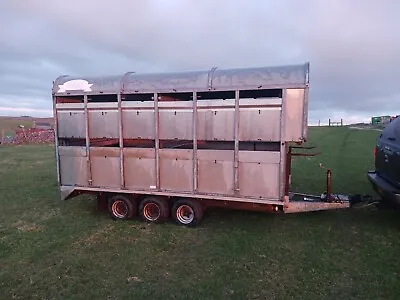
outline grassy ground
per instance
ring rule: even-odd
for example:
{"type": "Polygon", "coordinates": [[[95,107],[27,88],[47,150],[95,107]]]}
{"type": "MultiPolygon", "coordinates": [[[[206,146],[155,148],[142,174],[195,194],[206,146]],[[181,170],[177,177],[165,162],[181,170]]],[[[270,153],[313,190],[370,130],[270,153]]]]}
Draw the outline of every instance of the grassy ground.
{"type": "MultiPolygon", "coordinates": [[[[171,224],[149,225],[136,221],[112,222],[107,215],[95,211],[95,202],[84,197],[65,202],[58,201],[52,146],[0,147],[0,294],[2,299],[276,299],[398,299],[400,295],[399,273],[400,267],[400,219],[397,212],[389,210],[378,210],[372,207],[360,209],[277,216],[252,212],[214,210],[207,213],[201,226],[191,230],[171,224]]],[[[311,144],[317,145],[324,154],[314,159],[300,158],[295,161],[293,189],[300,191],[318,193],[324,189],[324,170],[319,167],[320,162],[333,170],[334,190],[345,192],[371,192],[364,173],[373,166],[373,145],[378,132],[350,130],[345,128],[316,128],[311,130],[311,144]]]]}

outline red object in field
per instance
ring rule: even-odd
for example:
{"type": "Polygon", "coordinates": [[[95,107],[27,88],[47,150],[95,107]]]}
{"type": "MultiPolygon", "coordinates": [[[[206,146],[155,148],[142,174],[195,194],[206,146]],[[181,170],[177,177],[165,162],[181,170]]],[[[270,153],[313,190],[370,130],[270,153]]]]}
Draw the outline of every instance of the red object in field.
{"type": "Polygon", "coordinates": [[[332,173],[330,169],[328,169],[327,172],[327,199],[330,199],[331,195],[331,183],[332,173]]]}
{"type": "Polygon", "coordinates": [[[6,143],[10,144],[40,144],[53,143],[54,141],[54,130],[50,129],[51,130],[44,129],[30,128],[28,129],[24,129],[16,131],[16,133],[12,140],[6,143]]]}

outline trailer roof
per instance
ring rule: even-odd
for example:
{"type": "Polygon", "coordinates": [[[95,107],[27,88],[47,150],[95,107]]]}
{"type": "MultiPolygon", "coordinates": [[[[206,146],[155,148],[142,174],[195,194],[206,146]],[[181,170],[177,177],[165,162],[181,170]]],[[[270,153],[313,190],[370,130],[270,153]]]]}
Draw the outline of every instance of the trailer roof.
{"type": "Polygon", "coordinates": [[[287,87],[303,87],[308,84],[309,70],[309,63],[293,65],[263,67],[255,68],[223,69],[213,68],[207,71],[200,71],[168,73],[142,73],[128,72],[123,75],[98,77],[74,76],[65,75],[57,78],[53,85],[53,93],[57,95],[74,95],[86,93],[93,94],[141,93],[155,93],[204,91],[217,90],[256,89],[289,88],[287,87]]]}

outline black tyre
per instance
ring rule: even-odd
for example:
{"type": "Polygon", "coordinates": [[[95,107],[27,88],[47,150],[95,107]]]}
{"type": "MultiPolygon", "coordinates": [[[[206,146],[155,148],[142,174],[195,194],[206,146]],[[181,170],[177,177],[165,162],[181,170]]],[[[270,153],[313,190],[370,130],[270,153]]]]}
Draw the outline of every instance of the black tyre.
{"type": "Polygon", "coordinates": [[[203,218],[203,208],[199,202],[193,199],[180,199],[173,204],[172,211],[172,218],[177,224],[189,227],[195,227],[200,223],[203,218]]]}
{"type": "Polygon", "coordinates": [[[136,202],[133,198],[126,195],[114,195],[108,199],[108,210],[112,218],[116,220],[124,220],[131,219],[136,216],[137,211],[136,202]]]}
{"type": "Polygon", "coordinates": [[[151,223],[163,223],[168,219],[169,215],[169,209],[168,202],[164,198],[151,196],[145,198],[140,202],[139,209],[139,213],[142,220],[151,223]]]}

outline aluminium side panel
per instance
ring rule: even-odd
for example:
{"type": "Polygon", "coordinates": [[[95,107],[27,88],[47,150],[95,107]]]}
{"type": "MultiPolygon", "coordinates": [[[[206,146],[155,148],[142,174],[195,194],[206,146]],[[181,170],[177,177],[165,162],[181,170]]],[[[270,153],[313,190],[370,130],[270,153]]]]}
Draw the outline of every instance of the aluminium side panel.
{"type": "Polygon", "coordinates": [[[234,115],[235,111],[234,108],[206,108],[202,107],[198,109],[198,119],[197,124],[198,140],[211,141],[234,141],[234,115]]]}
{"type": "Polygon", "coordinates": [[[84,111],[83,107],[78,110],[58,110],[56,118],[57,118],[58,128],[58,137],[63,138],[85,138],[85,118],[84,111]]]}
{"type": "Polygon", "coordinates": [[[92,187],[115,188],[121,188],[120,163],[120,151],[118,147],[90,147],[91,168],[92,174],[92,187]]]}
{"type": "Polygon", "coordinates": [[[60,184],[67,186],[87,186],[88,180],[87,167],[87,163],[86,146],[58,146],[59,162],[60,184]]]}
{"type": "Polygon", "coordinates": [[[254,107],[248,108],[243,106],[240,110],[239,141],[280,141],[280,134],[281,130],[280,125],[280,107],[254,107]]]}
{"type": "Polygon", "coordinates": [[[198,192],[209,194],[216,194],[233,196],[234,192],[234,178],[233,174],[234,166],[234,150],[208,150],[198,150],[197,154],[198,162],[198,192]]]}
{"type": "Polygon", "coordinates": [[[180,192],[193,192],[193,161],[192,157],[193,155],[192,150],[186,149],[159,149],[160,187],[161,190],[164,190],[180,192]]]}
{"type": "Polygon", "coordinates": [[[154,167],[155,163],[155,149],[141,148],[124,148],[124,156],[125,184],[126,188],[131,189],[135,189],[152,190],[156,188],[156,171],[154,167]]]}
{"type": "Polygon", "coordinates": [[[181,102],[174,102],[175,106],[173,107],[168,107],[162,106],[166,103],[159,102],[159,138],[162,140],[193,140],[193,108],[189,107],[182,106],[179,104],[186,105],[192,105],[192,102],[179,103],[181,102]]]}
{"type": "Polygon", "coordinates": [[[250,197],[264,199],[278,199],[280,194],[279,188],[280,186],[279,182],[280,166],[280,155],[279,151],[274,152],[272,151],[239,151],[239,179],[240,197],[250,197]]]}
{"type": "Polygon", "coordinates": [[[118,113],[118,109],[103,109],[92,109],[88,111],[89,117],[89,137],[92,138],[115,138],[115,139],[119,138],[119,130],[118,113]]]}
{"type": "Polygon", "coordinates": [[[284,141],[302,142],[304,139],[304,123],[307,122],[304,117],[305,117],[305,111],[306,107],[305,102],[305,89],[285,89],[285,97],[283,101],[285,101],[285,105],[283,111],[285,119],[284,137],[284,141]]]}
{"type": "Polygon", "coordinates": [[[128,103],[132,105],[123,107],[122,113],[122,117],[124,128],[123,135],[125,139],[146,139],[155,140],[155,115],[154,102],[152,101],[145,104],[147,105],[140,105],[140,102],[135,105],[130,103],[128,103]]]}
{"type": "Polygon", "coordinates": [[[213,141],[234,141],[234,127],[235,105],[235,99],[228,99],[226,100],[204,100],[198,101],[197,108],[197,128],[198,140],[213,141]]]}

